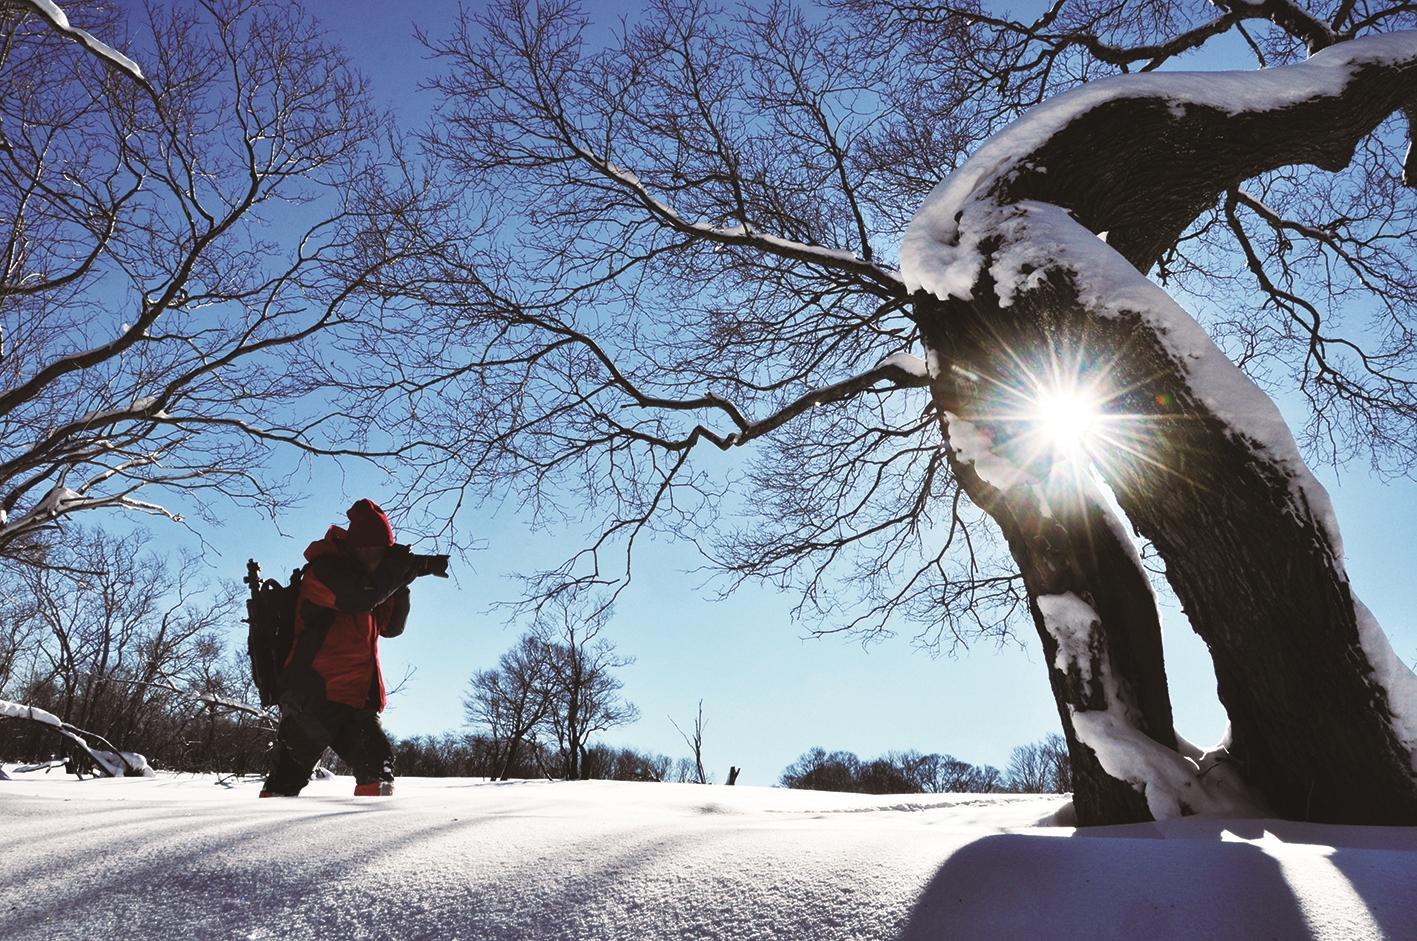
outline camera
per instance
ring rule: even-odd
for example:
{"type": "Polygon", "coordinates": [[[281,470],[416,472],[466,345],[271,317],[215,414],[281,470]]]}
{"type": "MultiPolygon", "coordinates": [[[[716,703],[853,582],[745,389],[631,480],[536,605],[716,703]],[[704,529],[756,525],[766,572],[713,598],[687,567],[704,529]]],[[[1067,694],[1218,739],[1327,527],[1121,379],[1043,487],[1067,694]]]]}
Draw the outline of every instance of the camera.
{"type": "Polygon", "coordinates": [[[410,554],[409,558],[411,569],[416,578],[427,575],[444,578],[448,577],[449,555],[430,555],[410,554]]]}

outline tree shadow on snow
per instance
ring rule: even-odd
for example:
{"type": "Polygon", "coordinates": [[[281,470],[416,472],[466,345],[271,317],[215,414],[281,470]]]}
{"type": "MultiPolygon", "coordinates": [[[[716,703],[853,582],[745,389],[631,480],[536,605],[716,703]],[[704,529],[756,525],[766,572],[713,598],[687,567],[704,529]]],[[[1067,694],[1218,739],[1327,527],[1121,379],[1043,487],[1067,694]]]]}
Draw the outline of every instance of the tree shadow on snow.
{"type": "MultiPolygon", "coordinates": [[[[1343,826],[1279,820],[1219,820],[1214,818],[1190,817],[1161,823],[1097,828],[1077,832],[1084,836],[1132,838],[1151,836],[1160,839],[1221,841],[1228,833],[1246,840],[1266,838],[1297,847],[1314,846],[1308,864],[1321,870],[1330,865],[1365,908],[1368,917],[1384,938],[1417,938],[1417,838],[1417,827],[1343,826]]],[[[1342,903],[1345,888],[1340,884],[1332,904],[1342,903]]],[[[1296,859],[1304,866],[1301,853],[1296,859]]]]}
{"type": "Polygon", "coordinates": [[[1066,938],[1127,939],[1203,938],[1244,940],[1309,938],[1311,931],[1277,861],[1248,843],[1198,839],[1166,839],[1163,834],[1130,827],[1077,831],[1075,836],[995,835],[975,841],[954,852],[921,893],[899,937],[900,941],[931,941],[935,939],[1066,938]]]}

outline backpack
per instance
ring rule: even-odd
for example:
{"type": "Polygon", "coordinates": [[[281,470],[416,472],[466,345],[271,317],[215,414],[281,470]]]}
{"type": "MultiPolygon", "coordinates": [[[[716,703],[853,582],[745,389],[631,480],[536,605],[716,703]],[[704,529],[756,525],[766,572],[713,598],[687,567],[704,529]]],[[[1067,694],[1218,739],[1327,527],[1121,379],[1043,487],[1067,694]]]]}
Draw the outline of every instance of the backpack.
{"type": "Polygon", "coordinates": [[[250,559],[245,583],[251,588],[251,597],[247,599],[248,647],[252,677],[263,707],[275,706],[279,700],[279,680],[293,645],[296,606],[303,569],[294,569],[288,586],[271,579],[261,580],[259,565],[250,559]]]}

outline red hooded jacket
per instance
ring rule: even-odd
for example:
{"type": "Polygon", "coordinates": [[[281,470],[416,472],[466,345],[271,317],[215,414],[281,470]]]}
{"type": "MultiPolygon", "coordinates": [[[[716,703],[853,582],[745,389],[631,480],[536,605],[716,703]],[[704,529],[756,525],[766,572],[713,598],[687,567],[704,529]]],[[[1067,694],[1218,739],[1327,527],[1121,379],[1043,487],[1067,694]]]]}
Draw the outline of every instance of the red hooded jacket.
{"type": "Polygon", "coordinates": [[[302,578],[296,608],[295,637],[282,679],[283,688],[296,697],[319,696],[331,702],[383,711],[386,696],[378,658],[378,639],[402,634],[409,609],[408,583],[412,580],[406,547],[392,547],[380,567],[370,574],[348,552],[348,533],[340,526],[331,526],[324,538],[311,543],[304,554],[309,563],[302,578]]]}

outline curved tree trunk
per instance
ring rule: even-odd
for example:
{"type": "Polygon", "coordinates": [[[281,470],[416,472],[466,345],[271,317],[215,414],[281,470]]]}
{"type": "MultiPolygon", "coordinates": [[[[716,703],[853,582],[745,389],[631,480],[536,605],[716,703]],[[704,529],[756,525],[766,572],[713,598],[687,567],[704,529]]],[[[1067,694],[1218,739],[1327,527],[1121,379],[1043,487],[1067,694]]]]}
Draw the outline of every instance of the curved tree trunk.
{"type": "MultiPolygon", "coordinates": [[[[1417,716],[1394,717],[1390,688],[1374,674],[1388,652],[1377,626],[1359,630],[1366,613],[1351,595],[1325,493],[1310,477],[1272,403],[1217,351],[1194,322],[1142,276],[1193,220],[1228,189],[1267,170],[1303,163],[1336,170],[1346,166],[1358,141],[1386,117],[1417,99],[1417,33],[1345,42],[1292,69],[1214,77],[1194,90],[1163,75],[1130,76],[1064,96],[1023,120],[1016,149],[1005,131],[931,197],[902,248],[908,281],[947,299],[936,312],[920,305],[928,344],[994,381],[1025,389],[1027,363],[1069,358],[1107,376],[1116,413],[1134,415],[1135,436],[1100,465],[1130,521],[1158,547],[1193,626],[1212,648],[1220,694],[1232,723],[1232,756],[1276,812],[1286,817],[1348,822],[1417,824],[1417,788],[1410,733],[1417,716]],[[974,271],[972,287],[961,291],[961,271],[974,271]]],[[[982,505],[1001,523],[1025,575],[1039,563],[1025,536],[1043,522],[994,511],[986,492],[982,505]]],[[[1118,658],[1131,683],[1148,682],[1147,671],[1123,655],[1118,658]]],[[[1103,616],[1109,651],[1128,633],[1103,616]]],[[[1108,580],[1091,572],[1076,583],[1086,590],[1108,580]]],[[[1034,577],[1028,586],[1035,597],[1051,589],[1034,577]]],[[[1121,584],[1126,566],[1110,559],[1121,584]]],[[[1058,698],[1078,710],[1067,689],[1058,698]]],[[[1387,683],[1410,681],[1390,671],[1387,683]]]]}
{"type": "MultiPolygon", "coordinates": [[[[1331,822],[1417,824],[1417,785],[1411,753],[1395,732],[1387,692],[1374,678],[1372,660],[1359,635],[1359,611],[1328,530],[1333,525],[1296,485],[1289,468],[1208,409],[1153,327],[1135,317],[1104,318],[1079,303],[1065,285],[1038,291],[1005,309],[991,311],[992,331],[1011,335],[1018,348],[1047,349],[1064,356],[1081,348],[1127,351],[1111,365],[1116,385],[1126,390],[1111,406],[1120,414],[1148,416],[1141,430],[1132,432],[1127,445],[1145,450],[1145,460],[1125,454],[1101,454],[1098,465],[1138,532],[1153,542],[1168,565],[1168,578],[1214,660],[1219,695],[1231,721],[1230,758],[1280,817],[1331,822]]],[[[1016,503],[1003,510],[974,484],[966,467],[959,480],[1004,529],[1034,599],[1068,590],[1084,595],[1102,616],[1107,652],[1133,689],[1164,688],[1154,607],[1143,606],[1144,577],[1107,536],[1113,530],[1095,520],[1094,509],[1059,523],[1016,503]],[[1055,559],[1056,548],[1085,560],[1076,572],[1055,559]]],[[[1103,774],[1078,744],[1064,704],[1082,712],[1093,705],[1050,669],[1083,794],[1103,774]]],[[[1124,804],[1103,799],[1099,804],[1078,803],[1083,822],[1119,822],[1136,817],[1124,804]]],[[[1050,665],[1057,647],[1035,612],[1050,665]]],[[[1160,717],[1160,704],[1152,702],[1141,714],[1160,717]]],[[[1175,748],[1174,735],[1169,741],[1147,729],[1152,739],[1175,748]]],[[[995,356],[994,376],[1010,368],[995,356]]]]}

